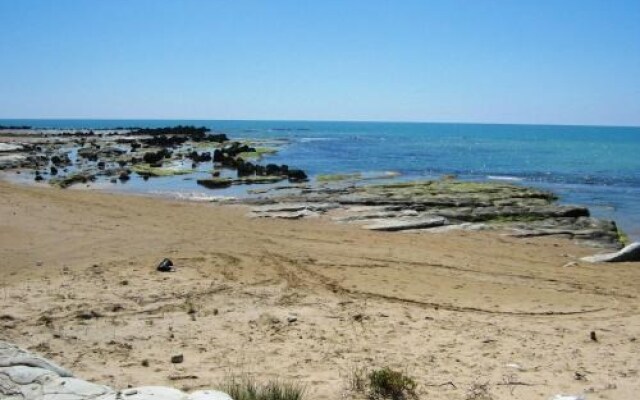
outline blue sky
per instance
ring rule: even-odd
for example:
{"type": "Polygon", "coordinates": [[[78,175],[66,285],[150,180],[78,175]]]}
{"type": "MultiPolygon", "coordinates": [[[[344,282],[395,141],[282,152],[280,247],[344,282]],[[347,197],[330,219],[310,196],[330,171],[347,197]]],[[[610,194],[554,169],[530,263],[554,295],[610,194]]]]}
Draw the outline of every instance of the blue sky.
{"type": "Polygon", "coordinates": [[[397,0],[250,1],[206,0],[1,0],[0,13],[0,118],[147,118],[357,120],[640,125],[640,0],[547,0],[459,1],[397,0]]]}

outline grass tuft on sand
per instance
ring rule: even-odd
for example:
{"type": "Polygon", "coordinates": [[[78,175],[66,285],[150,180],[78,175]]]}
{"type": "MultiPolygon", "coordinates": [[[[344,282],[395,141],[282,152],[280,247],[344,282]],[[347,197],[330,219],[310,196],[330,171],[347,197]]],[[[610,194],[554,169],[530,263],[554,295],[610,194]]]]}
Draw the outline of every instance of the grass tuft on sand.
{"type": "Polygon", "coordinates": [[[273,380],[262,383],[258,382],[253,378],[249,376],[232,376],[225,379],[222,383],[218,385],[218,389],[226,393],[235,400],[304,400],[306,390],[305,386],[297,383],[286,382],[278,380],[273,380]]]}
{"type": "Polygon", "coordinates": [[[409,398],[417,398],[415,390],[417,386],[416,382],[410,377],[399,371],[392,370],[388,367],[369,372],[369,398],[373,400],[403,400],[409,398]]]}

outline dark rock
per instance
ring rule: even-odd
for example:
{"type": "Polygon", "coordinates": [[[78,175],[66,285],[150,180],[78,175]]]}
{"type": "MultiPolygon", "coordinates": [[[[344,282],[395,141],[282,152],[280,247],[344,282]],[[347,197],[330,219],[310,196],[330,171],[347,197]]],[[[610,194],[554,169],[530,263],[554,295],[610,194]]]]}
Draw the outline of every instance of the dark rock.
{"type": "Polygon", "coordinates": [[[77,314],[77,318],[79,319],[86,320],[103,317],[102,316],[104,315],[96,311],[93,310],[89,311],[82,311],[77,314]]]}
{"type": "Polygon", "coordinates": [[[119,176],[118,179],[123,182],[128,181],[130,178],[130,176],[128,172],[126,171],[122,171],[119,176]]]}
{"type": "Polygon", "coordinates": [[[239,161],[237,165],[237,176],[240,177],[249,176],[254,175],[256,171],[256,167],[250,162],[243,162],[239,161]]]}
{"type": "Polygon", "coordinates": [[[305,172],[299,169],[289,169],[287,172],[287,176],[290,182],[300,182],[308,180],[308,178],[305,172]]]}
{"type": "Polygon", "coordinates": [[[51,157],[51,162],[54,166],[58,167],[71,165],[72,164],[71,160],[67,154],[62,154],[64,155],[55,155],[51,157]]]}
{"type": "Polygon", "coordinates": [[[170,259],[166,258],[164,258],[158,265],[156,269],[160,272],[170,272],[174,270],[173,263],[170,259]]]}
{"type": "Polygon", "coordinates": [[[265,169],[266,175],[281,175],[282,173],[281,167],[275,164],[267,164],[266,168],[265,169]]]}
{"type": "Polygon", "coordinates": [[[175,147],[180,145],[184,143],[190,139],[185,136],[154,136],[150,138],[142,139],[140,140],[149,147],[164,147],[162,148],[171,147],[175,147]]]}
{"type": "Polygon", "coordinates": [[[55,179],[50,182],[57,185],[61,188],[66,188],[74,184],[79,183],[86,183],[90,181],[96,181],[96,176],[91,174],[83,173],[78,173],[76,174],[60,178],[55,179]]]}
{"type": "Polygon", "coordinates": [[[179,354],[171,357],[171,363],[178,364],[183,363],[184,359],[184,358],[183,354],[179,354]]]}
{"type": "Polygon", "coordinates": [[[216,162],[222,162],[224,159],[224,155],[222,151],[218,149],[215,149],[213,153],[213,161],[216,162]]]}
{"type": "Polygon", "coordinates": [[[204,152],[199,154],[198,152],[194,151],[190,152],[192,153],[187,154],[187,158],[189,158],[193,160],[193,161],[197,163],[202,162],[207,162],[212,161],[212,157],[210,152],[204,152]]]}
{"type": "Polygon", "coordinates": [[[172,152],[167,150],[168,149],[163,149],[156,152],[148,152],[144,154],[143,159],[144,162],[150,164],[154,164],[161,163],[163,159],[167,158],[171,158],[172,152]]]}
{"type": "Polygon", "coordinates": [[[228,136],[227,138],[226,134],[212,134],[207,136],[207,141],[219,143],[224,143],[222,142],[228,141],[228,136]]]}
{"type": "Polygon", "coordinates": [[[231,186],[233,182],[231,179],[227,178],[214,178],[212,179],[201,179],[196,181],[198,185],[200,185],[210,189],[223,188],[231,186]]]}

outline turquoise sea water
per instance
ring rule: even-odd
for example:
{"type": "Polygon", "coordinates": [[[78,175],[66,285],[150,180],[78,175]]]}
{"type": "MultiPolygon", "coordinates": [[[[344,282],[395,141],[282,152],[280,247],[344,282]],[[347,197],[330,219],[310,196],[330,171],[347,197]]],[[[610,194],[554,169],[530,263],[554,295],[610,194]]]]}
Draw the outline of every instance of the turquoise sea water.
{"type": "MultiPolygon", "coordinates": [[[[34,127],[69,128],[160,127],[180,124],[210,127],[213,131],[227,133],[230,138],[283,138],[291,142],[278,153],[263,162],[283,163],[303,169],[312,175],[332,173],[398,171],[402,179],[430,178],[455,173],[460,179],[483,180],[502,180],[544,188],[557,193],[563,202],[587,205],[595,216],[613,219],[634,239],[640,240],[640,127],[605,127],[469,124],[336,122],[274,121],[108,120],[0,120],[0,125],[29,125],[34,127]]],[[[166,191],[184,190],[184,186],[194,183],[174,180],[155,183],[156,187],[166,191]]],[[[144,191],[143,184],[128,186],[133,190],[144,191]]]]}

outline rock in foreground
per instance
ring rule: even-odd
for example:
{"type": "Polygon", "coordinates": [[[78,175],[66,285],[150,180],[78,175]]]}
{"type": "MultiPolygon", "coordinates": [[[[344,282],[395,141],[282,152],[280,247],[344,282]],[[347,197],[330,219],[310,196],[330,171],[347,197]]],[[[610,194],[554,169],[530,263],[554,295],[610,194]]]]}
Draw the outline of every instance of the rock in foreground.
{"type": "Polygon", "coordinates": [[[593,256],[583,257],[582,260],[588,262],[594,263],[603,262],[629,262],[640,261],[640,242],[635,242],[614,253],[598,254],[593,256]]]}
{"type": "Polygon", "coordinates": [[[170,387],[149,386],[119,390],[89,382],[73,377],[72,373],[48,360],[38,356],[7,342],[0,341],[0,398],[9,400],[114,400],[126,398],[132,400],[232,400],[230,396],[223,392],[212,390],[206,390],[196,391],[189,394],[170,387]]]}

